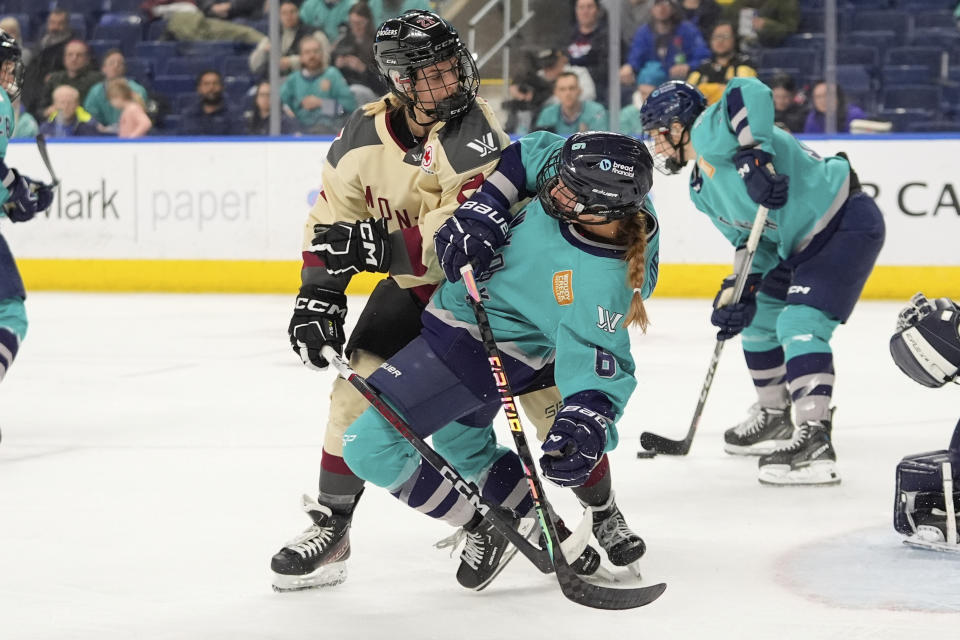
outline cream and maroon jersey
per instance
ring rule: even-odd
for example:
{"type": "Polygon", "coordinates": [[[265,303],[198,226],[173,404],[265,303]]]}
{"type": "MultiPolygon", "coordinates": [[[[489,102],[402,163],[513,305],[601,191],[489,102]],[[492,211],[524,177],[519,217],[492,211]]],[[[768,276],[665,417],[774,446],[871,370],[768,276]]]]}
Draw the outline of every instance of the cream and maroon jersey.
{"type": "Polygon", "coordinates": [[[322,191],[308,217],[304,230],[302,279],[304,284],[346,287],[345,277],[327,275],[321,259],[310,251],[315,224],[360,220],[372,217],[386,219],[391,236],[392,256],[390,273],[403,288],[432,285],[419,293],[424,300],[443,277],[434,248],[433,237],[437,229],[474,191],[497,166],[501,150],[510,143],[487,102],[478,97],[473,107],[461,118],[435,125],[425,140],[415,148],[406,148],[393,133],[384,100],[367,105],[353,113],[328,151],[322,175],[322,191]]]}

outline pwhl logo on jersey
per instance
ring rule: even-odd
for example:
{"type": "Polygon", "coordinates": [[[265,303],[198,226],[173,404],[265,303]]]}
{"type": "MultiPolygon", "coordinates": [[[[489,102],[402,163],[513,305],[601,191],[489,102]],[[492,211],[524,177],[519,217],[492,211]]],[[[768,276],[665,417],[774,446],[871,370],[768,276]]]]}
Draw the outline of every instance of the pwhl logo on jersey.
{"type": "Polygon", "coordinates": [[[479,153],[481,158],[493,152],[497,151],[497,146],[492,132],[489,132],[481,138],[475,139],[465,145],[469,148],[479,153]]]}
{"type": "Polygon", "coordinates": [[[623,314],[612,312],[599,305],[598,306],[598,328],[610,333],[615,333],[617,326],[623,318],[623,314]]]}

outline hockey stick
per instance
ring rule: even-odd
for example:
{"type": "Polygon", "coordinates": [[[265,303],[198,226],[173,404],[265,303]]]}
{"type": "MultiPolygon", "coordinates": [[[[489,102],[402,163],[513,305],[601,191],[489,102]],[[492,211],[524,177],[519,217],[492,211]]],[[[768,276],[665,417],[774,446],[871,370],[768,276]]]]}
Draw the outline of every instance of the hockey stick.
{"type": "Polygon", "coordinates": [[[647,587],[619,589],[591,584],[581,579],[569,565],[563,553],[558,551],[561,545],[555,524],[549,512],[547,499],[535,467],[516,407],[516,402],[502,362],[502,358],[478,290],[471,265],[467,264],[461,271],[469,294],[468,301],[473,309],[484,348],[517,451],[530,487],[530,492],[562,592],[569,600],[591,608],[616,610],[637,608],[653,602],[664,592],[667,584],[661,583],[647,587]]]}
{"type": "MultiPolygon", "coordinates": [[[[718,339],[716,343],[707,373],[701,389],[694,415],[685,438],[681,440],[674,440],[646,431],[641,434],[640,443],[644,450],[638,452],[637,457],[652,457],[657,454],[678,455],[686,455],[689,451],[704,409],[707,397],[726,341],[718,339]]],[[[748,277],[769,210],[760,204],[757,211],[746,246],[747,253],[736,280],[733,297],[733,304],[739,302],[748,277]]]]}
{"type": "Polygon", "coordinates": [[[43,134],[38,134],[36,137],[36,142],[40,156],[47,169],[52,181],[51,187],[56,189],[59,185],[59,181],[54,172],[47,150],[46,140],[43,134]]]}
{"type": "Polygon", "coordinates": [[[422,458],[452,484],[457,492],[463,496],[543,573],[553,573],[553,566],[547,553],[533,545],[504,518],[497,506],[485,499],[476,485],[467,481],[439,454],[418,435],[414,432],[406,421],[391,407],[387,404],[377,391],[370,386],[366,379],[355,372],[345,360],[329,345],[324,345],[321,350],[321,355],[331,363],[341,376],[355,388],[374,408],[383,417],[418,451],[422,458]]]}

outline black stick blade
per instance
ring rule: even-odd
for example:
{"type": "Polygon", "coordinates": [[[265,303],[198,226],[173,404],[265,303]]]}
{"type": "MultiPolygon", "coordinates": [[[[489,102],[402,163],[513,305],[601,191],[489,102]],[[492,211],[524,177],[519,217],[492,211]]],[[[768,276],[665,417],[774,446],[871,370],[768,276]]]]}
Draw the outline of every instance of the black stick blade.
{"type": "Polygon", "coordinates": [[[608,610],[621,610],[637,608],[647,605],[659,598],[668,586],[664,582],[647,587],[621,589],[601,586],[588,583],[579,578],[572,569],[568,567],[558,567],[557,575],[563,594],[572,601],[587,607],[608,610]]]}
{"type": "Polygon", "coordinates": [[[642,432],[640,439],[641,445],[645,450],[667,455],[685,455],[689,452],[691,441],[686,439],[678,441],[669,439],[654,433],[648,432],[642,432]]]}

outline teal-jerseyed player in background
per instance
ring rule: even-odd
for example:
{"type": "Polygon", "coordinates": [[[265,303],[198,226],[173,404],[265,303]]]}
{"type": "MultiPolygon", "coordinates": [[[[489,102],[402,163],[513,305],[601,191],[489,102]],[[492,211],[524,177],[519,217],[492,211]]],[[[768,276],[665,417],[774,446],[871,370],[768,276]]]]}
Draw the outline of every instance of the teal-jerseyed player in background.
{"type": "Polygon", "coordinates": [[[885,230],[882,214],[871,198],[863,193],[845,155],[822,158],[775,124],[771,89],[752,77],[730,80],[720,101],[709,107],[697,89],[681,81],[668,82],[653,92],[641,110],[643,127],[655,149],[655,161],[665,172],[676,173],[689,159],[694,161],[690,182],[690,197],[735,248],[735,272],[742,267],[742,252],[759,204],[770,210],[741,301],[732,305],[734,275],[725,279],[716,297],[711,322],[719,328],[718,339],[724,340],[741,333],[745,358],[758,394],[758,402],[748,419],[725,432],[725,451],[740,455],[759,455],[759,481],[768,484],[835,484],[840,482],[832,440],[834,367],[830,340],[836,327],[849,318],[883,245],[885,230]],[[796,416],[796,429],[791,420],[791,403],[796,416]]]}
{"type": "MultiPolygon", "coordinates": [[[[497,445],[491,424],[501,405],[459,271],[468,261],[476,270],[490,324],[500,346],[514,392],[521,393],[552,377],[564,400],[544,440],[545,455],[540,460],[545,478],[573,490],[592,515],[594,534],[613,565],[632,566],[646,549],[641,538],[630,530],[615,503],[605,453],[617,445],[616,423],[636,385],[628,325],[647,326],[643,299],[652,293],[657,280],[659,235],[655,214],[647,196],[652,182],[652,157],[640,141],[613,133],[576,134],[568,139],[546,132],[534,132],[503,150],[498,168],[435,234],[436,253],[447,279],[426,306],[421,334],[368,379],[398,410],[420,436],[432,436],[435,449],[494,502],[511,507],[516,518],[528,515],[532,505],[519,458],[512,450],[497,445]],[[476,438],[461,442],[447,435],[461,433],[464,426],[482,429],[489,435],[478,450],[476,438]],[[512,205],[535,196],[514,218],[512,205]]],[[[357,476],[386,489],[411,506],[463,529],[476,540],[479,586],[490,581],[516,550],[435,470],[376,411],[369,409],[345,432],[344,459],[357,476]]]]}
{"type": "MultiPolygon", "coordinates": [[[[4,203],[0,216],[15,222],[23,222],[31,219],[39,212],[46,210],[52,202],[53,196],[51,187],[22,175],[6,164],[6,150],[15,126],[15,104],[21,92],[24,72],[20,47],[11,36],[0,30],[0,202],[4,203]]],[[[26,295],[22,280],[13,257],[4,238],[0,234],[0,381],[11,365],[26,334],[27,324],[24,302],[26,295]]]]}

